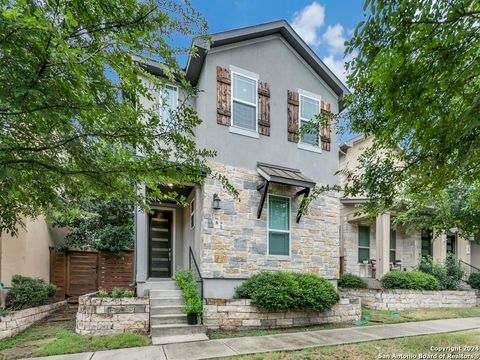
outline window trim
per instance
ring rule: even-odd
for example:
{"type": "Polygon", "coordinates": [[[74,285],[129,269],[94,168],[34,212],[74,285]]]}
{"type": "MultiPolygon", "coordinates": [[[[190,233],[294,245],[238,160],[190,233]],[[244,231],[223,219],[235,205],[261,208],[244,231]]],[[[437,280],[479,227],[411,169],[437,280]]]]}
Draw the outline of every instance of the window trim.
{"type": "MultiPolygon", "coordinates": [[[[364,225],[360,224],[359,223],[357,233],[358,231],[357,240],[357,260],[359,264],[363,264],[363,260],[360,260],[359,254],[359,250],[362,249],[368,249],[369,255],[368,257],[370,258],[370,254],[371,238],[371,227],[368,225],[364,225]],[[362,246],[360,246],[360,227],[368,227],[369,231],[369,245],[368,247],[362,246]]],[[[370,260],[369,258],[368,261],[370,260]]]]}
{"type": "MultiPolygon", "coordinates": [[[[174,105],[175,109],[177,109],[179,104],[179,87],[176,85],[169,83],[167,83],[163,85],[159,92],[159,96],[158,101],[159,105],[161,105],[160,103],[163,98],[163,93],[167,87],[169,87],[174,88],[177,95],[176,102],[174,105]]],[[[162,123],[164,123],[163,113],[164,109],[164,108],[162,105],[159,110],[160,110],[160,115],[162,123]]]]}
{"type": "Polygon", "coordinates": [[[291,208],[291,197],[282,195],[270,194],[270,192],[267,196],[267,256],[272,257],[272,256],[276,257],[289,258],[291,257],[291,233],[292,229],[291,208]],[[283,198],[287,198],[289,202],[289,231],[272,229],[274,232],[283,233],[288,233],[289,235],[288,239],[289,245],[289,255],[270,254],[270,236],[269,238],[270,232],[270,223],[269,219],[270,209],[270,196],[283,198]]]}
{"type": "Polygon", "coordinates": [[[190,224],[190,230],[193,230],[195,227],[195,196],[190,202],[189,210],[190,210],[189,218],[190,224]]]}
{"type": "Polygon", "coordinates": [[[299,100],[299,105],[298,107],[299,111],[298,115],[299,123],[299,139],[297,147],[301,149],[320,153],[322,152],[321,147],[321,132],[318,128],[318,145],[313,145],[302,141],[301,131],[302,121],[311,121],[311,119],[307,120],[307,119],[301,117],[302,111],[302,103],[301,98],[303,97],[312,100],[317,101],[319,110],[318,114],[322,113],[321,112],[321,96],[298,88],[299,100]]]}
{"type": "Polygon", "coordinates": [[[241,69],[230,65],[231,79],[231,122],[230,127],[247,131],[255,133],[258,133],[258,75],[257,75],[246,70],[241,69]],[[238,99],[234,99],[233,91],[234,85],[234,76],[235,74],[249,79],[255,81],[255,100],[256,98],[255,104],[242,100],[238,99]],[[248,106],[255,106],[255,130],[243,128],[239,126],[234,125],[234,114],[233,107],[234,101],[248,106]]]}

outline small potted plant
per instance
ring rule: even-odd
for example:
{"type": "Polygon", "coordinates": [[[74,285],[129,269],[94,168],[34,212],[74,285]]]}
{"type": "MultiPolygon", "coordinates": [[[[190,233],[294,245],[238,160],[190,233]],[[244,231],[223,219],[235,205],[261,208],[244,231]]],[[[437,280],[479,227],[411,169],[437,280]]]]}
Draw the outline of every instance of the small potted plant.
{"type": "Polygon", "coordinates": [[[195,301],[185,306],[184,311],[187,315],[187,324],[190,325],[194,325],[198,324],[198,320],[199,316],[202,311],[201,301],[195,301]]]}

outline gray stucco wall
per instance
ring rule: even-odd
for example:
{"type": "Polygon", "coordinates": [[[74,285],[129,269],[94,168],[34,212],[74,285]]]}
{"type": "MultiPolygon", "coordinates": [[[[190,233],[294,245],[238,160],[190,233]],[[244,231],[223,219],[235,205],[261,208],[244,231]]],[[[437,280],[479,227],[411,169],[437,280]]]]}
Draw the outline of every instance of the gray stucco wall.
{"type": "Polygon", "coordinates": [[[338,98],[280,36],[275,35],[259,39],[213,49],[206,57],[198,85],[201,91],[196,100],[197,112],[204,121],[196,130],[197,142],[198,146],[219,151],[214,161],[255,171],[257,162],[263,162],[300,169],[306,176],[325,184],[337,184],[337,177],[333,174],[338,170],[337,137],[332,131],[331,151],[320,154],[296,148],[298,144],[287,141],[287,90],[304,90],[321,96],[322,100],[331,103],[333,113],[338,113],[338,98]],[[259,80],[269,83],[271,94],[270,101],[271,119],[270,136],[262,136],[258,139],[230,133],[228,127],[217,124],[216,101],[216,65],[227,68],[232,65],[259,75],[259,80]]]}

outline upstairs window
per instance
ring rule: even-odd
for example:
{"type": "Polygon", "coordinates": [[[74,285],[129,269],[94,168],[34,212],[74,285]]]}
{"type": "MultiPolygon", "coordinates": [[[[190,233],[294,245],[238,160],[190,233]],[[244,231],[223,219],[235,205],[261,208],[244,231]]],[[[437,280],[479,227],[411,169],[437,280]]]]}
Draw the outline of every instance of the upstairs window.
{"type": "Polygon", "coordinates": [[[317,126],[314,130],[312,125],[311,127],[310,125],[309,132],[302,132],[301,130],[304,125],[309,123],[313,119],[320,113],[320,100],[303,95],[300,95],[300,142],[306,144],[318,147],[319,145],[319,130],[317,126]]]}
{"type": "Polygon", "coordinates": [[[164,89],[161,92],[161,103],[162,105],[161,110],[161,114],[162,120],[165,124],[172,125],[175,121],[175,112],[177,107],[178,101],[178,87],[171,85],[166,85],[164,89]]]}
{"type": "Polygon", "coordinates": [[[232,98],[232,126],[252,131],[257,131],[257,80],[234,72],[232,72],[233,85],[232,98]]]}

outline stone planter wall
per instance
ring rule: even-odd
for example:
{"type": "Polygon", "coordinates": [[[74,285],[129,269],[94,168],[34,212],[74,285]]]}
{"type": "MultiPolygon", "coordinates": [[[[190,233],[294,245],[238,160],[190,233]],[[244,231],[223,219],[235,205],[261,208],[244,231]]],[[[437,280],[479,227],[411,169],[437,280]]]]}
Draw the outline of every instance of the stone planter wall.
{"type": "Polygon", "coordinates": [[[83,335],[106,335],[115,333],[130,332],[147,333],[149,330],[149,297],[121,298],[102,298],[96,297],[92,294],[88,294],[80,297],[76,321],[76,333],[83,335]]]}
{"type": "Polygon", "coordinates": [[[55,303],[32,308],[17,311],[13,312],[9,315],[3,316],[0,317],[0,340],[3,339],[12,337],[24,330],[36,322],[47,316],[59,308],[65,305],[67,301],[61,301],[55,303]]]}
{"type": "Polygon", "coordinates": [[[473,307],[477,305],[477,297],[476,292],[472,290],[466,291],[420,291],[414,290],[392,289],[341,289],[341,293],[346,297],[361,298],[361,305],[372,309],[381,310],[405,310],[421,308],[468,307],[473,307]]]}
{"type": "Polygon", "coordinates": [[[232,330],[278,328],[301,326],[329,323],[339,323],[357,321],[361,319],[361,308],[359,299],[349,298],[342,298],[339,303],[333,306],[330,310],[323,313],[295,311],[281,312],[270,312],[262,310],[251,304],[251,300],[245,299],[235,299],[231,300],[219,299],[206,299],[206,304],[204,307],[204,322],[208,329],[232,330]]]}

